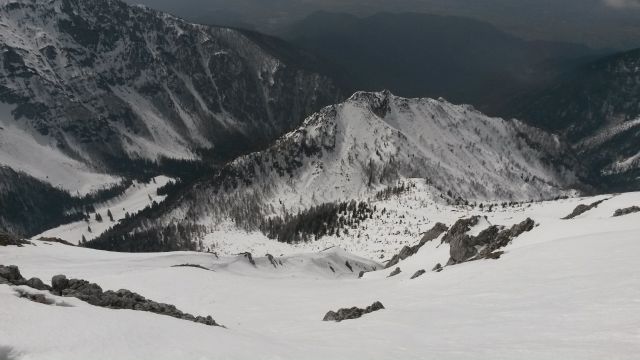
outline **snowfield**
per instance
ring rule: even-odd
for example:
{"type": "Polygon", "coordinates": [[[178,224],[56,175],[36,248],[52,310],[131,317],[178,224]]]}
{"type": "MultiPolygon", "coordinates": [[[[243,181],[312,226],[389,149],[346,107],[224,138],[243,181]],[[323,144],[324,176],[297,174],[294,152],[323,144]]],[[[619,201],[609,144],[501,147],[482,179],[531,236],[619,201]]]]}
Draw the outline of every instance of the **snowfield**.
{"type": "MultiPolygon", "coordinates": [[[[391,269],[366,273],[362,279],[356,278],[359,268],[379,267],[378,263],[337,248],[311,252],[281,244],[261,245],[283,263],[274,267],[262,253],[254,253],[255,267],[245,257],[186,252],[147,254],[112,253],[37,241],[24,247],[0,247],[0,265],[16,264],[26,278],[37,276],[46,281],[58,273],[95,282],[105,289],[127,288],[153,300],[173,304],[185,312],[210,316],[228,328],[211,327],[165,316],[137,311],[99,308],[72,298],[49,297],[68,306],[45,305],[16,297],[15,287],[0,284],[0,354],[9,359],[456,359],[636,359],[640,349],[640,264],[636,259],[640,248],[640,213],[612,218],[614,210],[640,204],[640,192],[587,198],[553,201],[484,212],[487,223],[509,225],[530,216],[539,225],[512,241],[500,259],[475,261],[447,267],[440,273],[430,271],[435,263],[446,264],[449,248],[438,239],[426,244],[417,254],[399,263],[401,274],[388,278],[391,269]],[[386,309],[338,323],[321,321],[327,311],[350,306],[364,307],[381,300],[386,309]],[[572,220],[562,220],[578,203],[588,204],[604,198],[604,203],[572,220]],[[422,277],[408,279],[418,269],[428,270],[422,277]],[[208,268],[171,267],[188,263],[208,268]],[[343,265],[348,260],[354,272],[343,265]]],[[[412,210],[429,220],[425,228],[439,220],[449,225],[472,212],[449,207],[432,205],[412,210]]],[[[350,239],[343,239],[343,247],[362,253],[367,244],[355,246],[350,239]]]]}
{"type": "Polygon", "coordinates": [[[33,237],[33,239],[46,238],[59,238],[74,244],[79,244],[83,236],[88,241],[95,238],[126,217],[127,213],[132,215],[151,205],[154,201],[158,203],[162,202],[166,196],[161,196],[157,195],[157,190],[171,181],[171,178],[164,176],[157,176],[147,184],[136,181],[120,196],[100,204],[94,204],[95,212],[91,216],[89,221],[78,221],[66,224],[60,226],[46,231],[33,237]],[[97,221],[94,214],[100,214],[102,221],[97,221]],[[113,217],[113,221],[107,216],[109,210],[113,217]]]}

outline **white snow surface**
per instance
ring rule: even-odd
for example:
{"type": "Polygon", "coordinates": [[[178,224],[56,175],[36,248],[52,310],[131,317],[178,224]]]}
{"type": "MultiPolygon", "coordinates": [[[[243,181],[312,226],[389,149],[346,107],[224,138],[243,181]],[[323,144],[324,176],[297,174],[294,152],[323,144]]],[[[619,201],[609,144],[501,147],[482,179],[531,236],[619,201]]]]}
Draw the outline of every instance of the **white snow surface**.
{"type": "MultiPolygon", "coordinates": [[[[95,307],[72,298],[49,297],[72,306],[45,305],[18,298],[10,286],[0,284],[0,352],[13,359],[423,359],[636,359],[640,348],[640,262],[636,261],[640,247],[640,213],[612,218],[615,209],[640,204],[640,192],[614,195],[552,201],[483,212],[489,223],[509,225],[531,216],[539,226],[513,240],[499,260],[482,260],[447,267],[439,273],[429,271],[436,262],[446,263],[448,248],[437,239],[425,245],[417,254],[399,263],[402,273],[387,279],[388,270],[369,272],[360,280],[342,264],[345,260],[367,268],[377,264],[336,248],[322,252],[300,253],[300,248],[289,248],[290,255],[281,256],[270,250],[285,265],[274,267],[257,253],[255,268],[244,257],[185,252],[150,254],[113,253],[35,241],[36,246],[0,247],[0,264],[17,264],[25,277],[38,276],[46,281],[60,273],[98,283],[105,289],[127,288],[154,300],[173,304],[184,311],[199,315],[211,315],[228,329],[210,327],[151,313],[95,307]],[[380,300],[386,309],[338,323],[320,321],[327,311],[344,307],[369,305],[380,300]],[[572,220],[560,220],[577,205],[602,199],[608,199],[597,207],[572,220]],[[170,266],[185,263],[198,264],[213,270],[170,266]],[[428,272],[415,280],[408,279],[419,268],[428,272]]],[[[432,222],[444,221],[448,224],[475,211],[431,205],[412,209],[432,222]]]]}

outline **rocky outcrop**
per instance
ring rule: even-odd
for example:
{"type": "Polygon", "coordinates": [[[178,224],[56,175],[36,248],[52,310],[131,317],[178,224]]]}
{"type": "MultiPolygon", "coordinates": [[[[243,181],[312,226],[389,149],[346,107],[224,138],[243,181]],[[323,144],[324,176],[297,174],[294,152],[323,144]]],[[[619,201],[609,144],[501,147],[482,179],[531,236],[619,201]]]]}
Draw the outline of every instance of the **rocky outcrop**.
{"type": "Polygon", "coordinates": [[[344,320],[360,318],[365,314],[384,309],[383,303],[376,301],[372,305],[367,307],[363,309],[357,307],[345,308],[340,309],[337,311],[330,311],[324,316],[323,321],[334,321],[339,322],[344,320]]]}
{"type": "Polygon", "coordinates": [[[563,218],[561,218],[565,220],[572,219],[596,207],[608,199],[604,199],[595,202],[588,205],[583,204],[579,204],[571,213],[563,218]]]}
{"type": "Polygon", "coordinates": [[[437,263],[432,270],[434,272],[441,272],[443,269],[442,265],[439,263],[437,263]]]}
{"type": "Polygon", "coordinates": [[[388,277],[392,277],[397,275],[401,273],[401,271],[400,267],[397,267],[396,269],[391,272],[388,276],[388,277]]]}
{"type": "Polygon", "coordinates": [[[196,316],[180,311],[173,305],[157,302],[147,299],[143,296],[125,289],[121,289],[117,291],[103,291],[99,285],[80,279],[68,279],[63,275],[56,275],[52,279],[53,294],[68,297],[75,297],[92,305],[114,309],[127,309],[132,310],[145,311],[191,321],[211,326],[219,326],[211,316],[196,316]]]}
{"type": "Polygon", "coordinates": [[[432,228],[425,233],[419,243],[413,246],[404,246],[399,253],[393,256],[386,265],[385,268],[389,268],[396,265],[401,261],[417,253],[423,245],[424,245],[428,242],[433,240],[437,238],[444,232],[448,230],[448,228],[445,224],[441,223],[436,223],[432,228]]]}
{"type": "Polygon", "coordinates": [[[414,279],[420,276],[421,276],[426,273],[426,270],[422,269],[418,271],[412,275],[410,279],[414,279]]]}
{"type": "Polygon", "coordinates": [[[18,267],[14,265],[4,266],[0,264],[0,284],[5,283],[3,284],[21,285],[25,285],[27,281],[21,274],[18,267]]]}
{"type": "Polygon", "coordinates": [[[249,263],[255,267],[256,265],[255,261],[253,258],[252,254],[249,252],[243,252],[236,255],[244,257],[249,263]]]}
{"type": "MultiPolygon", "coordinates": [[[[68,279],[63,275],[57,275],[52,278],[50,287],[37,278],[26,279],[21,275],[18,267],[13,265],[7,266],[0,265],[0,284],[25,285],[40,290],[49,290],[52,295],[77,298],[92,305],[114,309],[125,309],[150,312],[199,323],[211,326],[219,326],[211,316],[196,316],[180,311],[173,305],[152,301],[138,294],[125,289],[121,289],[117,291],[103,291],[99,285],[80,279],[68,279]]],[[[18,291],[21,296],[33,301],[49,304],[53,303],[42,294],[34,294],[23,291],[18,291]]]]}
{"type": "Polygon", "coordinates": [[[31,243],[28,241],[11,234],[0,231],[0,246],[22,246],[31,243]]]}
{"type": "Polygon", "coordinates": [[[530,217],[518,224],[513,225],[511,228],[507,229],[501,226],[493,225],[482,231],[476,236],[466,234],[470,228],[469,224],[477,225],[477,219],[472,218],[459,220],[449,233],[445,235],[446,240],[450,242],[450,258],[447,265],[457,264],[471,260],[486,259],[494,259],[500,257],[493,252],[509,244],[515,238],[523,233],[532,230],[536,223],[530,217]],[[461,226],[456,226],[459,222],[461,226]]]}
{"type": "Polygon", "coordinates": [[[214,270],[207,268],[201,265],[185,263],[186,264],[179,264],[170,266],[173,267],[189,267],[201,269],[203,270],[214,271],[214,270]]]}
{"type": "Polygon", "coordinates": [[[627,215],[633,213],[635,213],[640,212],[640,207],[636,206],[634,206],[630,207],[621,209],[618,209],[614,212],[613,217],[617,217],[627,215]]]}

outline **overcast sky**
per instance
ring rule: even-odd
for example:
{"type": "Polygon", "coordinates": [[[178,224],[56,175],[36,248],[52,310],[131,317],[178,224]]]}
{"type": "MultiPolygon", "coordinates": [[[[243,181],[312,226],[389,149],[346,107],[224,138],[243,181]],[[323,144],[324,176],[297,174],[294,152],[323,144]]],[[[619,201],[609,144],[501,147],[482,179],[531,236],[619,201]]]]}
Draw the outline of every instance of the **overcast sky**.
{"type": "Polygon", "coordinates": [[[527,38],[565,41],[586,43],[594,47],[623,48],[640,47],[640,0],[126,0],[135,3],[141,3],[197,22],[224,25],[231,25],[256,29],[264,32],[277,33],[284,27],[318,10],[353,13],[359,15],[367,15],[382,11],[410,11],[471,17],[490,22],[505,30],[527,38]]]}

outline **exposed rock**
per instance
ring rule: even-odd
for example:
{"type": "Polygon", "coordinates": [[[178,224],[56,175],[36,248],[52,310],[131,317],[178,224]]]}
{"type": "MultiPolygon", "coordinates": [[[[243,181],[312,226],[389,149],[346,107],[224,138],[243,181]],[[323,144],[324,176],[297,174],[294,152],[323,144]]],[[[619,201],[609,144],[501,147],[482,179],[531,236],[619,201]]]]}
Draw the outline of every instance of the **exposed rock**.
{"type": "Polygon", "coordinates": [[[212,269],[210,269],[203,266],[202,265],[185,263],[186,264],[179,264],[170,266],[173,267],[191,267],[206,270],[211,271],[215,271],[212,269]]]}
{"type": "Polygon", "coordinates": [[[507,245],[516,237],[525,232],[532,230],[536,223],[532,219],[528,218],[522,222],[514,225],[509,229],[504,229],[504,227],[493,225],[482,231],[477,236],[473,236],[466,234],[469,228],[468,226],[452,227],[452,231],[455,227],[458,232],[450,235],[451,231],[446,236],[450,244],[450,258],[447,265],[451,265],[461,263],[466,261],[486,258],[497,259],[501,254],[491,254],[495,251],[507,245]]]}
{"type": "Polygon", "coordinates": [[[616,217],[627,215],[633,213],[635,213],[640,212],[640,207],[636,206],[634,206],[630,207],[621,209],[617,209],[614,213],[613,216],[616,217]]]}
{"type": "Polygon", "coordinates": [[[273,266],[275,268],[277,268],[278,264],[277,260],[275,259],[273,255],[269,254],[266,254],[266,256],[269,261],[273,266]]]}
{"type": "Polygon", "coordinates": [[[400,267],[397,267],[396,269],[391,272],[388,276],[388,277],[392,277],[397,275],[401,273],[401,271],[400,267]]]}
{"type": "Polygon", "coordinates": [[[51,237],[39,237],[41,238],[37,239],[38,241],[49,242],[59,243],[65,245],[71,246],[75,246],[75,245],[65,240],[59,238],[51,237]]]}
{"type": "Polygon", "coordinates": [[[425,245],[426,243],[435,239],[441,235],[444,232],[448,230],[448,228],[445,224],[441,223],[436,223],[434,227],[427,231],[422,238],[419,243],[413,246],[404,246],[399,253],[393,256],[386,265],[385,268],[389,268],[396,265],[401,261],[417,253],[421,247],[425,245]]]}
{"type": "Polygon", "coordinates": [[[237,255],[241,255],[248,260],[249,263],[255,267],[256,265],[256,264],[253,258],[251,253],[249,252],[242,252],[244,253],[240,253],[237,255]]]}
{"type": "Polygon", "coordinates": [[[345,266],[352,272],[353,272],[353,269],[348,260],[345,262],[345,266]]]}
{"type": "Polygon", "coordinates": [[[579,204],[572,212],[572,213],[561,219],[567,220],[568,219],[572,219],[596,207],[608,199],[603,199],[598,201],[597,201],[588,205],[583,204],[579,204]]]}
{"type": "Polygon", "coordinates": [[[426,270],[422,269],[418,271],[412,275],[410,279],[414,279],[420,276],[421,276],[426,273],[426,270]]]}
{"type": "Polygon", "coordinates": [[[358,277],[358,278],[362,278],[364,276],[365,272],[366,271],[360,271],[358,277]]]}
{"type": "Polygon", "coordinates": [[[27,244],[30,244],[30,242],[26,240],[20,238],[14,235],[0,231],[0,246],[18,246],[20,247],[27,244]]]}
{"type": "Polygon", "coordinates": [[[448,231],[442,238],[442,243],[449,243],[457,237],[464,235],[474,226],[477,225],[480,219],[480,216],[474,216],[470,218],[459,219],[448,231]]]}
{"type": "Polygon", "coordinates": [[[51,280],[53,293],[56,294],[61,294],[61,292],[69,286],[69,280],[63,275],[55,275],[51,280]]]}
{"type": "Polygon", "coordinates": [[[338,312],[330,311],[324,316],[323,321],[334,321],[339,322],[344,320],[353,319],[359,318],[365,314],[384,309],[383,303],[376,301],[372,305],[367,307],[363,309],[356,307],[339,309],[338,312]]]}
{"type": "Polygon", "coordinates": [[[437,263],[432,270],[434,272],[441,272],[443,269],[442,265],[439,263],[437,263]]]}
{"type": "Polygon", "coordinates": [[[40,278],[33,277],[26,281],[26,285],[32,288],[40,290],[51,290],[51,287],[43,282],[40,278]]]}
{"type": "Polygon", "coordinates": [[[18,297],[27,299],[31,301],[43,304],[50,305],[54,304],[56,302],[52,300],[47,298],[44,294],[34,294],[17,288],[16,293],[18,297]]]}
{"type": "Polygon", "coordinates": [[[26,279],[21,275],[18,267],[14,265],[4,266],[0,264],[0,278],[4,279],[9,283],[15,285],[26,285],[26,279]]]}

